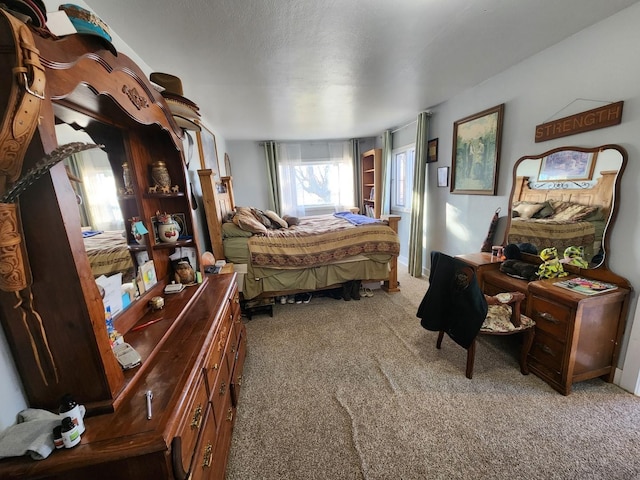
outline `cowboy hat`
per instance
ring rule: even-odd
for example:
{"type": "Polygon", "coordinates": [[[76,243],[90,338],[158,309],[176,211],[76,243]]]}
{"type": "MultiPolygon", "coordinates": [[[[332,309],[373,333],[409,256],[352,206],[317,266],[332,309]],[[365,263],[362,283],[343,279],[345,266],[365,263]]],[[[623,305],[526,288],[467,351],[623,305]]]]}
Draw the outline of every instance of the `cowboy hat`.
{"type": "Polygon", "coordinates": [[[108,25],[92,12],[74,4],[61,4],[58,9],[65,12],[74,27],[79,34],[87,34],[99,37],[110,51],[115,55],[118,53],[112,43],[112,39],[108,25]]]}
{"type": "Polygon", "coordinates": [[[150,81],[158,85],[164,89],[160,92],[164,98],[178,126],[184,129],[197,131],[201,131],[201,127],[197,123],[199,116],[199,108],[195,103],[183,96],[183,92],[182,83],[179,77],[166,73],[154,72],[150,74],[150,81]]]}

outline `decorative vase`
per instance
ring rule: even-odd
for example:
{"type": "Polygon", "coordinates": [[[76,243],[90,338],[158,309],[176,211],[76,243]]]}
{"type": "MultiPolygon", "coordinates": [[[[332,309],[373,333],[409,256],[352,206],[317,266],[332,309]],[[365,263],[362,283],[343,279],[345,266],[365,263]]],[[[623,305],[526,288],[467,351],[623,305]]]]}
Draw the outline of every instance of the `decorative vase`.
{"type": "Polygon", "coordinates": [[[175,221],[171,215],[164,214],[158,225],[158,236],[162,242],[173,243],[177,241],[180,233],[180,228],[179,224],[175,221]]]}
{"type": "Polygon", "coordinates": [[[171,179],[169,175],[167,167],[165,162],[159,160],[152,163],[152,172],[151,174],[154,185],[159,187],[163,187],[166,189],[170,188],[171,184],[171,179]]]}
{"type": "Polygon", "coordinates": [[[129,166],[127,161],[122,164],[122,171],[124,187],[124,195],[134,195],[133,185],[132,181],[129,166]]]}
{"type": "Polygon", "coordinates": [[[135,242],[140,245],[146,245],[146,239],[144,233],[142,232],[138,230],[138,225],[140,222],[140,217],[133,217],[130,219],[131,225],[131,234],[135,242]]]}

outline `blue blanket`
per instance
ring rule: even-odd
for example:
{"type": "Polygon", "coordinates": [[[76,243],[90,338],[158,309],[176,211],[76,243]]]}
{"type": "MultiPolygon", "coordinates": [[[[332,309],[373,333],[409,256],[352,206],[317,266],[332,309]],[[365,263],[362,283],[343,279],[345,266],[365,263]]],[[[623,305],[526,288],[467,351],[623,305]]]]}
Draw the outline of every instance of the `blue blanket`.
{"type": "Polygon", "coordinates": [[[378,223],[382,223],[381,219],[378,219],[366,216],[345,211],[346,212],[340,212],[334,213],[334,217],[335,216],[339,218],[343,218],[348,221],[354,225],[364,225],[378,223]]]}

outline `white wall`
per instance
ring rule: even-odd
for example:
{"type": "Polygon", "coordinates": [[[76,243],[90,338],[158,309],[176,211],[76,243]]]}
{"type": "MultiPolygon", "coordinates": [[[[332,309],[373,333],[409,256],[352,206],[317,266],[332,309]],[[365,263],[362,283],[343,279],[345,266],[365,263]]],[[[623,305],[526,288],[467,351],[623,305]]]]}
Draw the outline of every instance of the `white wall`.
{"type": "MultiPolygon", "coordinates": [[[[429,189],[427,204],[428,225],[426,250],[442,250],[453,255],[478,251],[486,235],[492,214],[497,207],[501,207],[503,216],[507,211],[513,164],[523,155],[541,153],[552,148],[565,145],[594,146],[610,143],[620,144],[628,151],[629,159],[621,184],[618,215],[607,251],[610,270],[629,279],[636,288],[640,288],[640,251],[637,247],[640,230],[639,190],[640,167],[640,53],[637,48],[640,43],[640,3],[585,30],[454,98],[432,108],[431,137],[439,137],[439,162],[428,165],[427,182],[429,189]],[[436,167],[451,165],[453,124],[456,120],[505,102],[505,112],[497,196],[452,195],[445,189],[436,188],[436,167]],[[535,144],[534,139],[535,125],[603,105],[603,103],[579,99],[613,102],[623,100],[624,107],[621,125],[535,144]]],[[[638,296],[632,291],[627,328],[622,346],[621,365],[625,355],[638,296]]],[[[637,372],[629,377],[636,380],[638,365],[625,365],[637,372]]],[[[622,387],[633,390],[632,380],[622,387]]]]}
{"type": "Polygon", "coordinates": [[[268,201],[269,197],[267,175],[267,167],[264,154],[264,149],[257,141],[227,141],[228,152],[230,160],[233,181],[234,199],[237,206],[252,206],[257,208],[266,209],[270,208],[268,201]]]}

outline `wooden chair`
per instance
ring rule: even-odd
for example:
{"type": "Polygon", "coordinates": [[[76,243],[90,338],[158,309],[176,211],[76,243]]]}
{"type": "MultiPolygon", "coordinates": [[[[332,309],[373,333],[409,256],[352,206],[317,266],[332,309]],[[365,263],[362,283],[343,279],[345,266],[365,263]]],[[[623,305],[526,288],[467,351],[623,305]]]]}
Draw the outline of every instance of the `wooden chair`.
{"type": "MultiPolygon", "coordinates": [[[[480,329],[479,334],[492,335],[505,335],[524,334],[519,362],[522,375],[528,375],[527,357],[533,342],[535,322],[521,312],[521,304],[525,297],[522,292],[500,293],[494,297],[484,296],[488,304],[488,309],[486,317],[480,329]]],[[[476,345],[475,337],[467,349],[466,378],[472,379],[476,345]]],[[[440,350],[445,331],[440,329],[436,346],[440,350]]]]}

